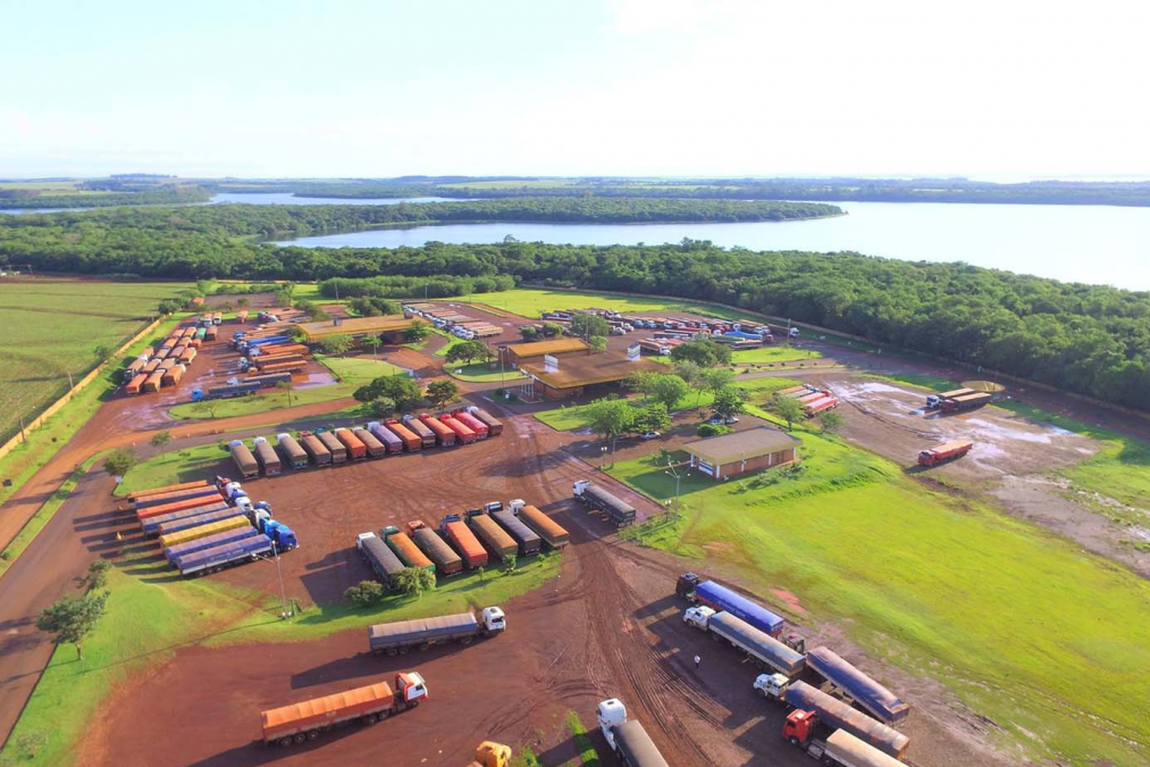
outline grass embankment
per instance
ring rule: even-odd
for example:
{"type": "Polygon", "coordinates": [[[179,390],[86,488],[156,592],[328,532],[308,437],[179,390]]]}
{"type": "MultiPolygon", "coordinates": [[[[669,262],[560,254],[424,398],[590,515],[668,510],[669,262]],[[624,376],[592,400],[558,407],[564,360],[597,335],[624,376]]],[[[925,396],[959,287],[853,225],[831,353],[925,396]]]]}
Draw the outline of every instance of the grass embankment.
{"type": "Polygon", "coordinates": [[[871,373],[865,377],[897,384],[906,384],[932,392],[941,392],[953,390],[961,387],[961,383],[944,378],[927,374],[893,373],[875,374],[871,373]]]}
{"type": "MultiPolygon", "coordinates": [[[[1107,760],[1120,765],[1145,764],[1150,755],[1150,693],[1143,682],[1150,672],[1150,584],[1050,533],[1015,520],[980,503],[927,491],[889,462],[832,439],[802,430],[804,468],[790,476],[766,473],[765,481],[743,480],[718,484],[694,474],[682,480],[683,515],[677,520],[657,520],[630,533],[650,545],[690,557],[712,557],[736,565],[764,596],[769,588],[784,588],[798,596],[810,620],[835,620],[872,654],[946,683],[960,698],[1039,754],[1085,766],[1107,760]]],[[[672,499],[675,481],[646,458],[616,464],[611,473],[659,501],[672,499]]]]}
{"type": "Polygon", "coordinates": [[[345,358],[333,357],[317,354],[315,359],[330,369],[337,382],[329,385],[289,390],[270,389],[255,395],[204,402],[179,404],[169,410],[169,416],[178,419],[201,419],[224,418],[262,413],[289,407],[326,402],[350,397],[356,389],[377,377],[404,374],[403,369],[381,360],[359,357],[345,358]]]}

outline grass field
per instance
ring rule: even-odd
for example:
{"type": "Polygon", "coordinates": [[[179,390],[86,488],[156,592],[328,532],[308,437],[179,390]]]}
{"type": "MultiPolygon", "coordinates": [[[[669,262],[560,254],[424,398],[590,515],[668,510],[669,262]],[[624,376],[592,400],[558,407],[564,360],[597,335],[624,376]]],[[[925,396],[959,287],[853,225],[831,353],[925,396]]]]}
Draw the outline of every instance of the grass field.
{"type": "Polygon", "coordinates": [[[501,189],[540,188],[553,188],[571,186],[575,185],[577,181],[565,179],[534,179],[532,180],[498,180],[463,182],[441,185],[445,188],[466,189],[501,189]]]}
{"type": "MultiPolygon", "coordinates": [[[[678,522],[657,521],[632,533],[648,544],[691,557],[715,557],[735,565],[769,603],[768,588],[785,588],[796,595],[813,620],[833,619],[872,654],[946,683],[959,697],[1040,755],[1053,755],[1074,764],[1140,765],[1150,760],[1150,691],[1143,682],[1150,672],[1150,584],[1056,536],[1014,520],[976,502],[930,492],[903,475],[893,464],[835,440],[802,430],[804,469],[791,479],[778,475],[761,485],[747,480],[718,483],[693,475],[682,481],[684,512],[678,522]]],[[[646,458],[617,464],[611,473],[656,499],[666,501],[674,496],[674,481],[646,458]]]]}
{"type": "Polygon", "coordinates": [[[738,350],[732,352],[732,361],[733,365],[762,364],[820,359],[823,355],[819,352],[814,350],[798,348],[784,345],[767,346],[756,349],[738,350]]]}
{"type": "Polygon", "coordinates": [[[53,282],[38,280],[0,281],[0,352],[4,364],[0,368],[0,442],[5,441],[18,431],[19,417],[29,420],[49,403],[63,395],[69,388],[68,374],[78,380],[97,363],[96,348],[100,346],[113,350],[149,323],[161,299],[172,296],[188,285],[177,283],[137,283],[53,282]]]}
{"type": "Polygon", "coordinates": [[[206,403],[183,403],[169,409],[169,416],[178,419],[193,419],[224,418],[261,413],[288,407],[325,402],[350,397],[356,389],[377,377],[403,374],[404,370],[381,360],[358,357],[347,358],[329,357],[317,354],[316,359],[330,369],[339,382],[331,385],[299,389],[293,389],[289,392],[275,389],[255,395],[215,401],[210,408],[206,403]]]}
{"type": "Polygon", "coordinates": [[[95,196],[110,194],[108,190],[87,190],[78,188],[80,181],[76,180],[63,180],[61,181],[22,181],[14,182],[10,181],[0,182],[0,191],[7,190],[24,190],[37,191],[45,195],[58,196],[72,195],[95,196]]]}

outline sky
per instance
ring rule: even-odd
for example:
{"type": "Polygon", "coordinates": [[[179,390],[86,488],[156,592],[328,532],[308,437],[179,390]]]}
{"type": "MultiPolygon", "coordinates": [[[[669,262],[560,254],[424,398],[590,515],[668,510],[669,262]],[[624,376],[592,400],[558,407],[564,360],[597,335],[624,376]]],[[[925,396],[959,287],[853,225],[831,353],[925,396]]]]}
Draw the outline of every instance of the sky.
{"type": "Polygon", "coordinates": [[[1144,3],[850,1],[554,0],[523,2],[197,1],[193,3],[134,2],[127,0],[28,2],[0,1],[0,177],[85,176],[141,171],[205,177],[383,177],[409,174],[703,176],[870,175],[960,175],[975,178],[1150,178],[1149,103],[1142,92],[1149,10],[1144,3]]]}

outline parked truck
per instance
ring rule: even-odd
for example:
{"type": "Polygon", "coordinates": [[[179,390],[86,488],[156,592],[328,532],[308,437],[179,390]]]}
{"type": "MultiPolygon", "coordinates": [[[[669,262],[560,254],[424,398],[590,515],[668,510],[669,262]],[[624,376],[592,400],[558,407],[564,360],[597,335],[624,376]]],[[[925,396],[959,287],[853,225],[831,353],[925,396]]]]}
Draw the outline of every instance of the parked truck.
{"type": "Polygon", "coordinates": [[[468,427],[475,433],[476,440],[483,440],[488,438],[489,432],[488,425],[466,409],[462,409],[454,412],[451,416],[468,427]]]}
{"type": "Polygon", "coordinates": [[[904,763],[871,746],[842,729],[837,729],[827,739],[812,738],[804,745],[808,755],[832,767],[904,767],[904,763]]]}
{"type": "Polygon", "coordinates": [[[493,437],[501,435],[503,431],[503,426],[502,422],[483,409],[476,406],[469,406],[467,409],[472,415],[487,426],[489,435],[493,437]]]}
{"type": "Polygon", "coordinates": [[[218,493],[217,488],[206,482],[193,484],[194,486],[181,488],[160,492],[151,492],[145,495],[129,496],[129,507],[135,510],[143,509],[187,499],[213,495],[218,493]]]}
{"type": "Polygon", "coordinates": [[[254,561],[273,552],[273,542],[267,535],[258,534],[227,543],[175,556],[171,561],[183,576],[197,576],[219,571],[228,567],[254,561]]]}
{"type": "Polygon", "coordinates": [[[356,546],[381,582],[389,589],[395,587],[394,577],[406,567],[396,554],[377,536],[372,532],[366,532],[358,535],[356,539],[356,546]]]}
{"type": "Polygon", "coordinates": [[[455,432],[431,414],[424,413],[419,416],[419,420],[427,426],[435,435],[437,441],[440,446],[455,446],[456,438],[455,432]]]}
{"type": "Polygon", "coordinates": [[[214,487],[213,483],[208,480],[194,480],[188,482],[171,484],[154,488],[150,488],[143,490],[131,493],[127,496],[129,501],[133,503],[154,496],[182,490],[207,487],[214,487]]]}
{"type": "Polygon", "coordinates": [[[218,500],[206,505],[193,507],[157,516],[150,517],[140,520],[141,529],[145,536],[158,535],[160,527],[164,524],[191,517],[198,517],[202,515],[226,510],[230,508],[229,504],[222,500],[218,500]]]}
{"type": "Polygon", "coordinates": [[[421,449],[422,445],[422,441],[420,437],[396,419],[388,419],[385,423],[386,427],[391,431],[401,440],[404,450],[413,451],[421,449]]]}
{"type": "Polygon", "coordinates": [[[261,712],[262,737],[265,744],[277,743],[285,747],[315,739],[322,733],[351,722],[373,724],[392,715],[418,706],[420,702],[428,697],[428,689],[422,676],[414,672],[396,674],[394,692],[386,681],[282,707],[261,712]]]}
{"type": "Polygon", "coordinates": [[[943,412],[961,412],[976,409],[990,403],[992,399],[992,394],[985,392],[975,392],[970,394],[942,400],[940,408],[943,412]]]}
{"type": "Polygon", "coordinates": [[[155,369],[145,380],[140,389],[141,393],[150,393],[159,391],[162,386],[162,382],[164,371],[160,369],[155,369]]]}
{"type": "Polygon", "coordinates": [[[256,437],[253,441],[254,453],[257,461],[265,476],[276,476],[282,473],[282,465],[279,457],[272,445],[263,437],[256,437]]]}
{"type": "Polygon", "coordinates": [[[277,434],[276,440],[279,451],[292,469],[297,469],[306,468],[308,464],[308,454],[294,438],[289,433],[286,432],[277,434]]]}
{"type": "Polygon", "coordinates": [[[908,737],[845,703],[802,681],[795,681],[788,685],[783,695],[783,703],[794,710],[787,716],[782,736],[796,746],[804,747],[829,730],[839,729],[844,730],[866,743],[899,760],[903,758],[909,743],[908,737]]]}
{"type": "Polygon", "coordinates": [[[785,626],[784,619],[758,604],[713,581],[704,581],[695,573],[689,572],[680,576],[676,584],[676,594],[685,599],[690,603],[701,603],[717,611],[725,611],[746,622],[755,628],[777,639],[785,626]]]}
{"type": "Polygon", "coordinates": [[[858,706],[880,721],[888,724],[906,719],[910,712],[910,707],[887,688],[826,647],[816,647],[807,653],[807,666],[833,685],[841,690],[858,706]]]}
{"type": "Polygon", "coordinates": [[[439,421],[456,433],[456,442],[463,444],[470,444],[476,441],[477,436],[474,430],[466,424],[446,413],[439,416],[439,421]]]}
{"type": "Polygon", "coordinates": [[[724,639],[734,647],[743,651],[762,669],[771,669],[791,679],[802,673],[805,666],[804,656],[771,636],[730,613],[716,612],[713,608],[704,605],[687,608],[683,616],[684,623],[724,639]]]}
{"type": "Polygon", "coordinates": [[[419,520],[408,523],[409,534],[416,545],[436,565],[436,569],[439,574],[446,577],[457,574],[462,571],[463,565],[462,558],[438,535],[419,520]]]}
{"type": "Polygon", "coordinates": [[[403,417],[403,425],[419,437],[421,442],[421,447],[425,449],[434,447],[437,442],[437,435],[429,426],[419,418],[413,415],[408,415],[403,417]]]}
{"type": "Polygon", "coordinates": [[[126,393],[130,395],[136,395],[141,393],[143,385],[148,380],[148,374],[141,373],[131,378],[126,385],[125,388],[126,393]]]}
{"type": "Polygon", "coordinates": [[[406,566],[429,571],[434,573],[435,565],[422,551],[407,534],[400,531],[396,528],[391,526],[381,529],[381,535],[385,542],[396,554],[406,566]]]}
{"type": "Polygon", "coordinates": [[[569,544],[569,532],[536,507],[525,503],[521,498],[510,501],[509,508],[518,518],[538,535],[552,550],[561,550],[569,544]]]}
{"type": "Polygon", "coordinates": [[[347,457],[353,460],[363,460],[367,458],[367,448],[365,444],[348,429],[344,428],[335,429],[334,436],[340,442],[345,449],[347,457]]]}
{"type": "Polygon", "coordinates": [[[604,513],[607,519],[617,527],[622,527],[635,523],[636,510],[633,506],[614,495],[602,487],[588,480],[578,480],[573,485],[573,495],[589,508],[604,513]]]}
{"type": "Polygon", "coordinates": [[[300,431],[299,436],[300,444],[309,456],[313,464],[319,466],[330,465],[332,462],[332,456],[331,452],[324,443],[314,434],[308,431],[300,431]]]}
{"type": "Polygon", "coordinates": [[[940,408],[943,401],[972,394],[977,393],[975,389],[964,387],[958,389],[934,394],[926,396],[926,408],[931,410],[940,408]]]}
{"type": "Polygon", "coordinates": [[[355,436],[366,448],[367,455],[374,458],[378,457],[382,457],[386,455],[386,446],[370,432],[361,427],[352,428],[352,432],[355,436]]]}
{"type": "Polygon", "coordinates": [[[490,512],[490,516],[515,540],[518,546],[520,556],[527,556],[536,554],[540,551],[542,544],[541,538],[514,515],[511,511],[503,510],[495,510],[490,512]]]}
{"type": "Polygon", "coordinates": [[[616,754],[624,767],[670,767],[639,721],[628,719],[625,706],[619,699],[612,698],[601,702],[597,708],[597,723],[607,743],[616,754]]]}
{"type": "Polygon", "coordinates": [[[198,514],[176,517],[167,515],[161,518],[154,518],[144,521],[143,526],[145,530],[158,535],[163,539],[169,539],[174,533],[238,516],[246,518],[246,513],[241,508],[226,506],[222,509],[216,508],[211,511],[203,511],[198,514]],[[161,519],[165,521],[157,521],[161,519]]]}
{"type": "Polygon", "coordinates": [[[161,535],[159,541],[161,549],[166,549],[179,544],[213,535],[217,533],[242,527],[251,523],[242,515],[235,515],[216,521],[173,532],[167,535],[161,535]]]}
{"type": "Polygon", "coordinates": [[[182,364],[177,364],[165,371],[161,378],[163,386],[175,386],[181,381],[183,376],[186,371],[186,367],[182,364]]]}
{"type": "Polygon", "coordinates": [[[484,608],[478,618],[474,613],[468,612],[452,615],[376,624],[368,628],[369,649],[374,653],[393,655],[405,653],[414,648],[424,651],[433,646],[455,642],[467,645],[476,639],[497,635],[506,629],[506,620],[503,610],[496,606],[484,608]]]}
{"type": "Polygon", "coordinates": [[[519,544],[482,509],[471,509],[466,512],[467,523],[475,535],[484,545],[490,555],[500,560],[517,555],[519,550],[519,544]]]}
{"type": "Polygon", "coordinates": [[[467,569],[474,569],[488,564],[488,553],[482,544],[458,515],[448,515],[441,521],[441,531],[447,538],[462,557],[464,565],[467,569]]]}
{"type": "Polygon", "coordinates": [[[402,451],[404,447],[404,442],[398,435],[379,422],[371,422],[367,424],[367,429],[383,443],[388,453],[397,453],[402,451]]]}
{"type": "Polygon", "coordinates": [[[136,510],[137,520],[141,522],[146,519],[200,506],[209,505],[223,500],[223,496],[217,491],[214,495],[209,495],[183,499],[176,501],[148,507],[136,510]]]}
{"type": "Polygon", "coordinates": [[[239,470],[241,475],[245,479],[259,477],[259,465],[251,451],[241,440],[234,440],[229,443],[230,451],[232,458],[239,470]]]}
{"type": "Polygon", "coordinates": [[[920,452],[918,456],[918,463],[923,466],[932,467],[948,461],[955,460],[964,456],[973,448],[973,443],[969,441],[957,440],[944,443],[920,452]]]}
{"type": "Polygon", "coordinates": [[[163,550],[165,556],[170,563],[174,565],[177,558],[222,545],[261,535],[255,527],[249,525],[245,527],[238,527],[181,544],[177,544],[163,550]]]}
{"type": "Polygon", "coordinates": [[[838,407],[840,402],[837,398],[828,395],[803,404],[804,413],[809,418],[813,417],[818,414],[838,407]]]}

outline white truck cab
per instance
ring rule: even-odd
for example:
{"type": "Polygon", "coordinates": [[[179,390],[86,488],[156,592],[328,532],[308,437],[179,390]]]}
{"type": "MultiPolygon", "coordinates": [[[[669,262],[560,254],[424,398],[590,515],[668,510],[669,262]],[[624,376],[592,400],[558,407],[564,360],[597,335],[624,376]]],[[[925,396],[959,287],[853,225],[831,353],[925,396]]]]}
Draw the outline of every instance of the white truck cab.
{"type": "Polygon", "coordinates": [[[513,514],[518,515],[519,510],[523,508],[526,504],[523,499],[513,499],[508,503],[508,508],[513,514]]]}
{"type": "Polygon", "coordinates": [[[361,533],[356,536],[356,545],[361,551],[366,540],[376,538],[376,535],[372,532],[364,532],[366,533],[361,533]]]}
{"type": "Polygon", "coordinates": [[[775,699],[781,701],[790,681],[787,677],[780,673],[768,674],[763,673],[759,675],[755,680],[752,687],[763,697],[769,699],[775,699]]]}
{"type": "Polygon", "coordinates": [[[481,616],[482,622],[488,634],[493,634],[501,632],[506,629],[506,620],[504,611],[499,607],[494,606],[483,608],[481,616]]]}
{"type": "Polygon", "coordinates": [[[627,719],[626,709],[621,700],[614,698],[602,701],[597,708],[597,722],[604,737],[613,751],[617,749],[613,732],[614,728],[626,723],[627,719]]]}
{"type": "Polygon", "coordinates": [[[705,630],[708,628],[710,618],[717,612],[713,609],[704,605],[688,607],[683,614],[683,622],[698,629],[705,630]]]}
{"type": "Polygon", "coordinates": [[[581,497],[584,490],[592,484],[589,480],[578,480],[573,483],[573,495],[577,497],[581,497]]]}

